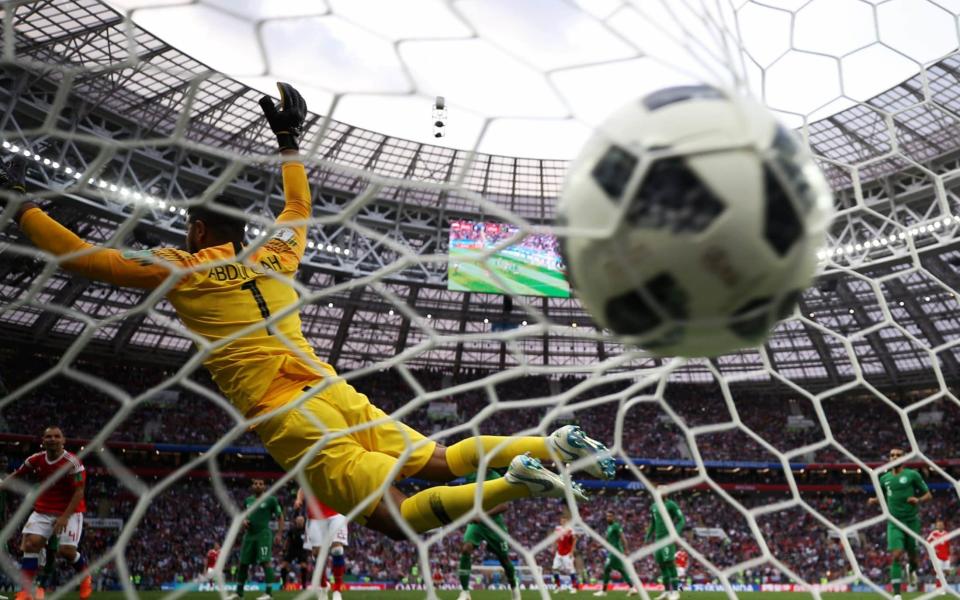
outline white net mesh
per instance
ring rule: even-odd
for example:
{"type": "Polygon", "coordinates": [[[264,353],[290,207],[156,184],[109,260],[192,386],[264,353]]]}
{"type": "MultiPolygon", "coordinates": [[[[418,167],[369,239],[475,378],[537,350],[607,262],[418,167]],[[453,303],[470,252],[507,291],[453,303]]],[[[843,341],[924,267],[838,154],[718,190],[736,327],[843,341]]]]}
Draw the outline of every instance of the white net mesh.
{"type": "MultiPolygon", "coordinates": [[[[729,591],[756,585],[797,584],[808,590],[886,589],[886,507],[866,507],[889,447],[902,445],[935,491],[933,502],[922,506],[921,542],[937,517],[958,536],[956,462],[960,403],[950,385],[959,374],[957,211],[957,4],[931,1],[540,3],[424,3],[436,23],[384,33],[393,12],[367,4],[272,8],[255,3],[116,2],[120,11],[92,0],[6,3],[3,14],[2,123],[4,156],[21,151],[33,157],[29,187],[57,219],[93,243],[134,250],[180,242],[187,208],[224,192],[249,204],[251,245],[265,243],[283,198],[271,136],[255,103],[269,80],[288,79],[306,92],[313,108],[303,146],[315,205],[306,254],[296,283],[306,336],[321,357],[391,415],[447,444],[474,434],[549,433],[558,423],[577,422],[611,446],[622,463],[615,482],[584,481],[595,498],[573,509],[585,571],[597,578],[605,551],[603,513],[612,509],[625,520],[630,578],[647,584],[658,578],[652,555],[671,542],[690,553],[689,580],[729,591]],[[687,80],[751,89],[802,133],[835,187],[838,211],[822,276],[764,346],[711,360],[660,361],[595,329],[575,300],[470,294],[445,290],[447,227],[454,217],[514,223],[524,233],[549,232],[566,162],[513,155],[547,156],[542,142],[566,149],[624,99],[687,80]],[[152,33],[152,26],[172,37],[206,31],[215,46],[232,27],[244,47],[227,46],[251,67],[222,75],[212,54],[209,67],[152,33]],[[414,106],[430,133],[429,106],[437,93],[447,94],[449,148],[403,139],[401,126],[414,106]],[[643,544],[651,506],[674,498],[688,516],[686,532],[643,544]],[[277,41],[312,32],[358,56],[356,64],[330,49],[316,56],[277,41]],[[383,127],[347,125],[371,111],[378,94],[397,101],[383,127]],[[555,17],[562,35],[526,42],[545,17],[555,17]],[[514,93],[487,94],[484,64],[514,93]],[[441,90],[429,61],[453,60],[441,90]],[[327,73],[326,90],[302,75],[316,69],[327,73]]],[[[250,473],[266,473],[285,507],[298,469],[279,477],[245,421],[215,389],[200,365],[207,342],[185,330],[163,295],[172,282],[151,292],[112,287],[67,274],[4,221],[0,270],[0,325],[11,344],[0,353],[8,393],[0,401],[3,451],[15,464],[32,451],[38,430],[61,421],[90,468],[88,528],[81,549],[90,556],[100,584],[128,591],[200,577],[204,552],[215,539],[224,543],[216,577],[227,582],[243,519],[238,496],[250,473]]],[[[455,584],[461,528],[476,512],[446,528],[399,544],[355,527],[351,560],[365,577],[436,588],[455,584]]],[[[530,499],[506,512],[512,552],[544,598],[562,502],[530,499]]],[[[17,578],[15,541],[40,489],[18,485],[0,531],[3,573],[17,578]]],[[[946,580],[924,541],[922,583],[946,580]]]]}

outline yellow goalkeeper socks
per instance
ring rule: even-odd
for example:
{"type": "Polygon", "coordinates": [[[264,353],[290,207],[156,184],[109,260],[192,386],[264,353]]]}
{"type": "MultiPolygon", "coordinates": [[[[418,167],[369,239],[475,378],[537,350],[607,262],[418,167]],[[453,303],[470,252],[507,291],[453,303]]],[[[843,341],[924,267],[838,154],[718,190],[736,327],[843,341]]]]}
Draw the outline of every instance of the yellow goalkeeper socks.
{"type": "Polygon", "coordinates": [[[529,496],[529,489],[524,485],[510,484],[503,478],[493,480],[456,486],[440,486],[424,490],[404,500],[400,506],[401,515],[416,532],[420,533],[449,523],[473,509],[477,484],[482,486],[482,510],[487,511],[502,503],[529,496]]]}
{"type": "Polygon", "coordinates": [[[476,471],[479,465],[481,453],[488,456],[489,466],[493,468],[507,467],[515,456],[527,453],[536,458],[543,460],[551,459],[547,444],[548,438],[539,436],[517,437],[495,436],[482,435],[460,441],[447,448],[446,459],[450,471],[457,476],[463,476],[476,471]],[[500,449],[496,448],[506,441],[500,449]]]}

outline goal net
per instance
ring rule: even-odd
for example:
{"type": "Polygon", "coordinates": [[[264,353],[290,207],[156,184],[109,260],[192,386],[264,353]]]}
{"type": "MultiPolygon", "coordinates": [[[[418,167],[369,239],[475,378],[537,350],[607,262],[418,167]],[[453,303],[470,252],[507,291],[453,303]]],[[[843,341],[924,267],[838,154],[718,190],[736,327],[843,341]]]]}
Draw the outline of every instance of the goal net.
{"type": "MultiPolygon", "coordinates": [[[[934,498],[921,506],[922,530],[904,534],[918,548],[919,590],[956,582],[926,537],[939,518],[956,544],[960,405],[952,385],[960,373],[960,253],[957,249],[960,88],[956,3],[943,1],[757,0],[606,2],[503,2],[329,3],[203,2],[188,4],[152,0],[19,0],[3,5],[0,156],[28,155],[30,199],[89,242],[133,252],[183,244],[187,210],[223,194],[238,199],[248,215],[248,248],[268,243],[284,198],[274,140],[256,102],[279,78],[298,87],[311,105],[301,146],[314,204],[296,287],[305,335],[320,357],[391,416],[446,445],[476,434],[544,434],[574,422],[610,446],[619,463],[615,480],[600,481],[550,465],[582,483],[591,500],[523,500],[504,512],[510,555],[542,598],[555,583],[551,566],[563,509],[572,511],[580,586],[598,590],[606,558],[619,558],[644,595],[661,588],[655,553],[674,546],[690,555],[683,583],[696,590],[874,591],[888,594],[887,503],[869,504],[893,446],[930,486],[934,498]],[[657,359],[599,329],[565,289],[534,290],[528,273],[500,253],[505,247],[549,248],[566,162],[584,136],[618,104],[665,86],[698,81],[755,94],[804,138],[835,189],[837,211],[817,281],[762,346],[709,360],[657,359]],[[471,257],[452,259],[451,230],[494,227],[498,242],[471,257]],[[667,499],[681,506],[687,526],[663,539],[644,538],[653,511],[664,513],[667,499]],[[627,554],[615,551],[605,537],[607,512],[624,525],[627,554]]],[[[169,589],[174,596],[199,588],[212,542],[223,544],[209,588],[229,592],[246,516],[241,499],[250,476],[264,477],[289,514],[304,464],[281,475],[243,418],[219,392],[201,365],[213,345],[185,328],[164,296],[174,281],[147,292],[87,280],[60,269],[61,261],[34,248],[12,221],[18,199],[5,193],[0,228],[0,372],[0,450],[11,470],[38,448],[37,437],[47,424],[62,424],[71,448],[89,468],[87,523],[80,547],[102,589],[169,589]]],[[[349,579],[370,586],[456,588],[463,527],[473,520],[494,522],[477,509],[452,524],[399,543],[352,525],[349,579]]],[[[0,593],[17,586],[20,532],[43,488],[18,480],[10,483],[0,526],[0,593]]],[[[473,559],[486,583],[499,569],[476,552],[473,559]]],[[[406,493],[432,484],[408,478],[396,484],[406,493]]],[[[57,593],[70,590],[82,577],[69,571],[57,593]]]]}

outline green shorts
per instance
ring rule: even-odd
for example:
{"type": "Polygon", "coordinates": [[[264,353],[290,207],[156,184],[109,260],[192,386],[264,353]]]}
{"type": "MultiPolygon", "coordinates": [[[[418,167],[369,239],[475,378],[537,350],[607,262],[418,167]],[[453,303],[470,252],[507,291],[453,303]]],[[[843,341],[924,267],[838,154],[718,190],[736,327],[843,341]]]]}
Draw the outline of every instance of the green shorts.
{"type": "Polygon", "coordinates": [[[249,532],[244,536],[241,547],[239,560],[241,564],[249,565],[266,563],[272,560],[273,533],[269,530],[260,532],[252,533],[249,532]]]}
{"type": "MultiPolygon", "coordinates": [[[[904,550],[910,553],[915,553],[917,548],[917,543],[915,539],[906,533],[905,529],[901,526],[891,521],[887,524],[887,532],[888,550],[904,550]]],[[[919,517],[909,519],[902,519],[903,523],[912,531],[918,535],[921,533],[921,523],[919,517]]]]}
{"type": "Polygon", "coordinates": [[[625,565],[619,557],[609,552],[608,551],[604,564],[604,571],[617,571],[626,576],[627,572],[625,565]]]}
{"type": "MultiPolygon", "coordinates": [[[[488,550],[495,553],[507,554],[509,550],[509,546],[507,542],[501,534],[501,532],[482,523],[469,523],[463,537],[464,542],[472,544],[476,547],[482,542],[486,542],[488,550]]],[[[505,526],[501,531],[506,532],[505,526]]]]}
{"type": "Polygon", "coordinates": [[[667,563],[674,563],[676,552],[676,544],[668,544],[668,545],[656,551],[654,555],[655,562],[659,565],[667,563]]]}

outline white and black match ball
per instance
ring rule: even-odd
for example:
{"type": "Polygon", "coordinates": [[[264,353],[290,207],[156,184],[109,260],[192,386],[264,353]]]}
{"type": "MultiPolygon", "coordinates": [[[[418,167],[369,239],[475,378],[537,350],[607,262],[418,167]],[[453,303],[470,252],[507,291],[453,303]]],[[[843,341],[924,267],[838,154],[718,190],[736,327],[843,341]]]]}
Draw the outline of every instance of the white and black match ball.
{"type": "Polygon", "coordinates": [[[763,343],[775,323],[791,314],[803,290],[810,285],[833,213],[831,188],[803,144],[757,101],[707,86],[665,88],[623,107],[602,124],[570,166],[558,208],[557,223],[569,277],[576,294],[598,324],[658,356],[708,357],[763,343]]]}

